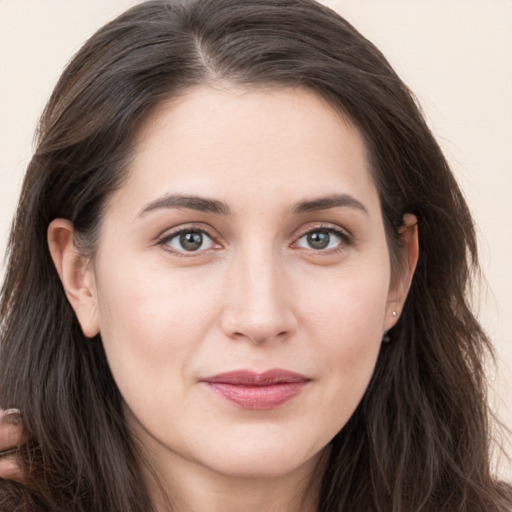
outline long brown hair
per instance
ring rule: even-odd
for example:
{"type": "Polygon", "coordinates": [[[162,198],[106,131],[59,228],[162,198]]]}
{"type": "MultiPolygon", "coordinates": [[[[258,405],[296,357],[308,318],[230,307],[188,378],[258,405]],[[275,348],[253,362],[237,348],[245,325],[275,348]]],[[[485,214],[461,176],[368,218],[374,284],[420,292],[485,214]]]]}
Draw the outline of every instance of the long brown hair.
{"type": "Polygon", "coordinates": [[[133,139],[140,125],[162,102],[196,85],[222,80],[248,87],[304,87],[321,95],[357,126],[364,140],[379,195],[392,259],[400,243],[398,232],[405,212],[417,215],[421,254],[402,317],[390,334],[392,341],[383,346],[370,385],[356,412],[334,440],[320,495],[320,511],[432,512],[449,511],[504,511],[512,505],[511,489],[494,481],[489,469],[490,434],[483,362],[492,347],[468,306],[467,290],[477,268],[477,251],[473,223],[463,197],[442,154],[408,90],[378,50],[336,13],[310,0],[156,0],[136,6],[94,34],[66,68],[40,120],[37,148],[27,171],[8,246],[8,262],[1,302],[0,406],[21,408],[30,442],[19,449],[28,478],[27,485],[1,482],[0,506],[1,510],[52,510],[110,512],[147,512],[154,510],[140,471],[144,460],[134,447],[124,419],[121,398],[108,367],[100,338],[85,340],[52,264],[45,235],[50,222],[57,217],[71,220],[86,250],[92,255],[106,199],[122,182],[129,165],[133,139]]]}

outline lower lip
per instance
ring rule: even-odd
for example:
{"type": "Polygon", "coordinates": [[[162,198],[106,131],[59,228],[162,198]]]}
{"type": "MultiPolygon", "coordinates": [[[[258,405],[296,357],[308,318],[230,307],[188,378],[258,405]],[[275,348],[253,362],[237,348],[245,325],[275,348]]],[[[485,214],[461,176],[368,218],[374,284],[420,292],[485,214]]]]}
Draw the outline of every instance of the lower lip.
{"type": "Polygon", "coordinates": [[[207,382],[206,383],[213,391],[221,395],[226,399],[239,406],[246,409],[266,410],[275,408],[289,401],[294,397],[299,394],[307,383],[305,380],[304,382],[287,382],[261,386],[252,386],[207,382]]]}

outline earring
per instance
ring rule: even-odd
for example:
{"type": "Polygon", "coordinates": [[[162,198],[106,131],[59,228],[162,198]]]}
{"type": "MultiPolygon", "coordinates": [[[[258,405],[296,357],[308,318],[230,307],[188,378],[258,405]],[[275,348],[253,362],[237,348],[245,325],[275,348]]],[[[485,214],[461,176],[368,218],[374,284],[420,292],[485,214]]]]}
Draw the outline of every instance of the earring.
{"type": "MultiPolygon", "coordinates": [[[[391,338],[387,329],[385,332],[384,330],[382,341],[384,343],[389,343],[391,340],[391,338]]],[[[392,311],[392,316],[395,317],[397,316],[397,312],[396,311],[392,311]]]]}

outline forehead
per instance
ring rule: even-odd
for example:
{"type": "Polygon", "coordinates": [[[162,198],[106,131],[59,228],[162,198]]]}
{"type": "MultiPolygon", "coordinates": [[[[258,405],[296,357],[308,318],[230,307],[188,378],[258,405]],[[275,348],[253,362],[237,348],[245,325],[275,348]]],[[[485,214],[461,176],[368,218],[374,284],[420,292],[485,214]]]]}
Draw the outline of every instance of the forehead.
{"type": "Polygon", "coordinates": [[[302,88],[281,88],[251,89],[220,85],[215,87],[203,86],[192,89],[180,96],[160,105],[147,120],[137,135],[127,183],[135,191],[149,195],[161,194],[165,186],[180,194],[192,192],[207,195],[224,195],[244,188],[264,195],[274,189],[288,194],[323,195],[330,193],[332,187],[348,188],[350,193],[367,193],[369,188],[374,189],[363,140],[354,126],[319,95],[302,88]]]}
{"type": "Polygon", "coordinates": [[[210,86],[204,85],[194,87],[158,105],[139,130],[136,139],[136,147],[142,149],[149,143],[157,141],[157,132],[162,133],[162,128],[175,131],[174,135],[187,137],[193,134],[197,136],[208,135],[204,142],[216,143],[216,135],[220,137],[224,132],[217,129],[245,128],[236,135],[255,141],[253,136],[257,134],[260,139],[275,146],[299,134],[297,130],[309,127],[308,139],[315,130],[320,137],[325,137],[325,130],[342,128],[358,138],[359,133],[347,116],[341,113],[341,108],[337,108],[314,91],[301,87],[292,88],[275,86],[261,87],[252,86],[244,87],[225,83],[210,86]]]}

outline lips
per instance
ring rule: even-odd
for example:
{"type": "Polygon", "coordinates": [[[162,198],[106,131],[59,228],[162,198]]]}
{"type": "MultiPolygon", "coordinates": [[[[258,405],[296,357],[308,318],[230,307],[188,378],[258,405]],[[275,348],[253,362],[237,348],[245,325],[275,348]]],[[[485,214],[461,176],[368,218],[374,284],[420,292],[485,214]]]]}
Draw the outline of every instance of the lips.
{"type": "Polygon", "coordinates": [[[297,373],[279,369],[273,369],[260,373],[244,370],[222,373],[201,380],[213,391],[238,406],[247,409],[253,409],[266,410],[275,408],[287,402],[299,394],[310,381],[308,377],[297,373]]]}

